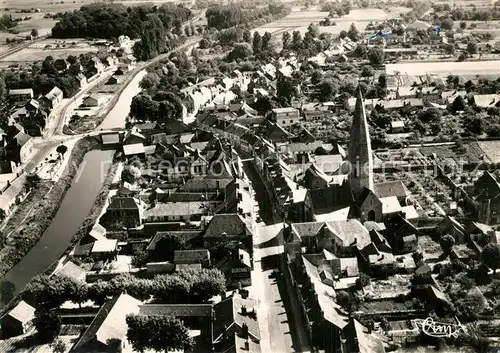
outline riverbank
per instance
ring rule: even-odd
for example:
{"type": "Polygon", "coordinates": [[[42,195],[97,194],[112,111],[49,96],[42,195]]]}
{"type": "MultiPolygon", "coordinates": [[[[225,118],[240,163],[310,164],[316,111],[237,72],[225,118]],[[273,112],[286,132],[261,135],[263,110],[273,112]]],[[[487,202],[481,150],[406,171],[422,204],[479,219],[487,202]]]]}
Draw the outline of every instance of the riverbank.
{"type": "Polygon", "coordinates": [[[42,181],[39,187],[33,190],[23,202],[19,206],[14,216],[9,219],[4,229],[4,234],[8,236],[5,246],[0,251],[0,277],[2,277],[21,260],[38,241],[44,232],[48,227],[59,208],[61,202],[69,188],[86,153],[97,147],[100,143],[97,138],[85,138],[78,141],[71,153],[69,160],[61,177],[57,183],[49,181],[42,181]]]}

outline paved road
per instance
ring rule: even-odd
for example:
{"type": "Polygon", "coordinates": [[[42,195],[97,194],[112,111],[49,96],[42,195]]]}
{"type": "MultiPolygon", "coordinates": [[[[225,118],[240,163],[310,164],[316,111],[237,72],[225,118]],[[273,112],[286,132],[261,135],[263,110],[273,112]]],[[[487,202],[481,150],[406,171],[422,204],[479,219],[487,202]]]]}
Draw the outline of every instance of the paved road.
{"type": "Polygon", "coordinates": [[[281,274],[277,276],[273,275],[276,269],[279,273],[284,266],[284,241],[282,233],[283,225],[278,214],[274,210],[262,180],[252,163],[247,161],[244,165],[245,172],[252,183],[259,209],[259,214],[263,221],[259,223],[253,239],[254,247],[254,268],[252,272],[252,285],[250,289],[250,294],[259,301],[258,315],[261,332],[261,348],[262,352],[284,353],[289,352],[309,352],[310,348],[305,327],[296,297],[281,274]]]}

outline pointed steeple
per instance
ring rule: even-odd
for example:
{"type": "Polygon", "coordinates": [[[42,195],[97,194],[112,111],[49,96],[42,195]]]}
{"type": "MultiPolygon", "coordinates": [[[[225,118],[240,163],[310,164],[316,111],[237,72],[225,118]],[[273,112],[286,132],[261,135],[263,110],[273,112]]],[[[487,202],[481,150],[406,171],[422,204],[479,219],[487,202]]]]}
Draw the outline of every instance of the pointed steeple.
{"type": "Polygon", "coordinates": [[[350,169],[348,178],[353,196],[355,201],[359,201],[361,193],[365,187],[373,191],[373,160],[369,130],[363,98],[360,87],[358,87],[357,97],[352,125],[350,133],[350,137],[348,149],[347,158],[350,164],[350,169]]]}

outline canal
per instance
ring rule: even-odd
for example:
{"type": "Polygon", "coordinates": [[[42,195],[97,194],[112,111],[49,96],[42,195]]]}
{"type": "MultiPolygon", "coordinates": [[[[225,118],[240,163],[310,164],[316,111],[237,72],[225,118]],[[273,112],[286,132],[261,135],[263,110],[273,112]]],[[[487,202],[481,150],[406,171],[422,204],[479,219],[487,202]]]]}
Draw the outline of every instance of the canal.
{"type": "Polygon", "coordinates": [[[130,111],[130,106],[133,98],[143,90],[140,87],[140,83],[142,79],[146,74],[146,70],[142,70],[134,77],[123,91],[120,96],[117,104],[113,108],[107,115],[101,124],[96,130],[125,129],[126,118],[130,111]]]}
{"type": "Polygon", "coordinates": [[[97,196],[100,191],[112,161],[114,150],[103,151],[99,150],[94,150],[87,153],[84,158],[70,188],[66,194],[52,222],[43,234],[40,240],[17,265],[6,274],[2,280],[0,298],[0,308],[11,300],[13,296],[17,295],[31,279],[41,273],[61,256],[67,248],[73,236],[89,214],[97,196]]]}

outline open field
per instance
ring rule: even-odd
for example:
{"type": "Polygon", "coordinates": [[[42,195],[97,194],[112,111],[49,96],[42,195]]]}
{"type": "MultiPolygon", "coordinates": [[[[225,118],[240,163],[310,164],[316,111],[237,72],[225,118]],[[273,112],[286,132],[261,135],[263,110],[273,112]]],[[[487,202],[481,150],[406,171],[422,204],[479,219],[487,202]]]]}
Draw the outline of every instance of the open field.
{"type": "Polygon", "coordinates": [[[50,54],[55,59],[62,58],[66,58],[70,55],[77,56],[84,53],[93,52],[98,52],[98,47],[90,45],[92,42],[81,39],[59,40],[54,40],[49,39],[37,42],[18,52],[8,56],[0,60],[4,65],[0,65],[0,67],[17,62],[29,62],[43,60],[50,54]]]}
{"type": "MultiPolygon", "coordinates": [[[[64,1],[42,0],[26,0],[15,2],[11,0],[0,0],[0,8],[12,10],[23,9],[39,9],[43,12],[63,12],[78,9],[82,6],[94,3],[108,3],[108,1],[82,0],[64,1]]],[[[124,0],[120,1],[115,1],[115,3],[122,3],[126,5],[135,6],[143,4],[153,4],[160,5],[164,3],[172,2],[167,0],[124,0]]]]}
{"type": "MultiPolygon", "coordinates": [[[[353,22],[362,33],[370,22],[379,22],[390,18],[399,17],[401,13],[407,12],[411,9],[402,7],[396,7],[387,12],[381,9],[374,8],[360,9],[354,9],[348,15],[338,18],[331,19],[336,22],[335,26],[320,27],[320,32],[325,32],[334,34],[338,34],[343,30],[347,31],[353,22]]],[[[317,23],[328,17],[328,12],[324,12],[315,10],[309,10],[303,11],[295,7],[290,14],[284,18],[270,23],[262,27],[255,29],[262,34],[267,31],[274,35],[280,34],[286,31],[293,31],[297,30],[304,34],[307,30],[310,23],[317,23]]]]}
{"type": "Polygon", "coordinates": [[[386,64],[386,75],[393,75],[397,73],[403,74],[406,73],[409,75],[419,75],[434,74],[446,77],[449,75],[462,75],[467,76],[500,74],[500,60],[496,60],[494,61],[481,61],[459,62],[435,62],[386,64]]]}

